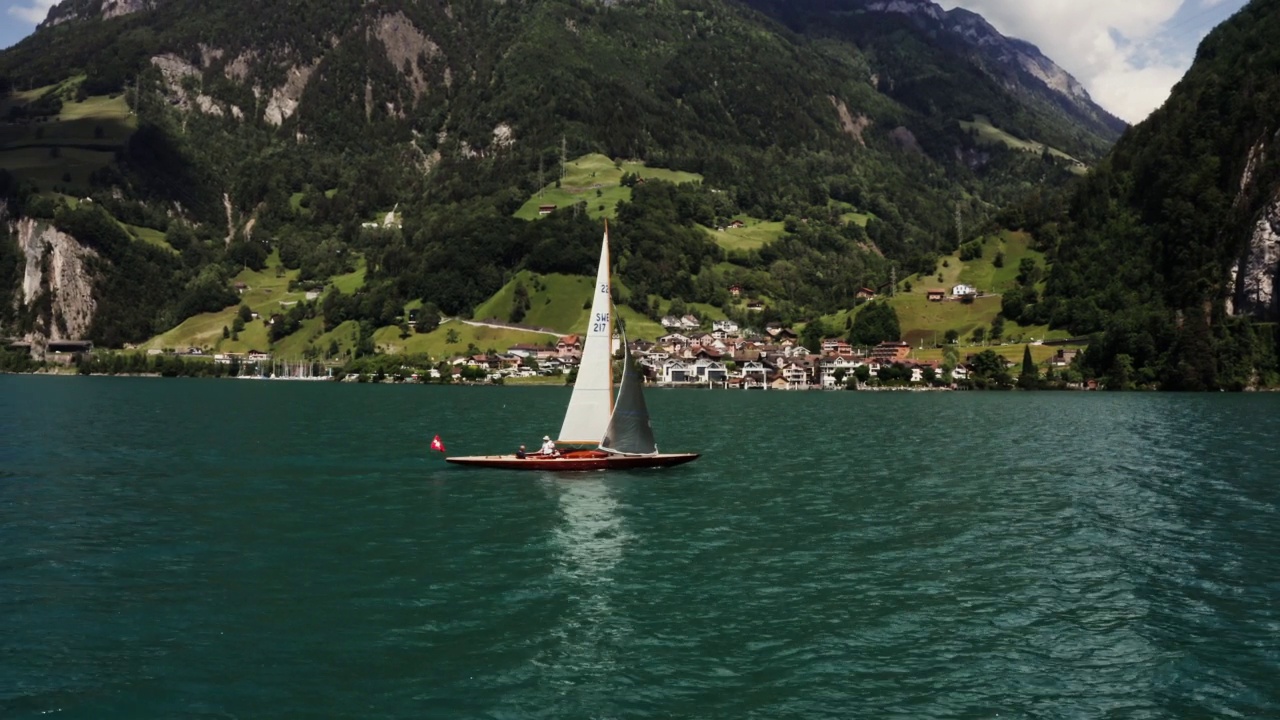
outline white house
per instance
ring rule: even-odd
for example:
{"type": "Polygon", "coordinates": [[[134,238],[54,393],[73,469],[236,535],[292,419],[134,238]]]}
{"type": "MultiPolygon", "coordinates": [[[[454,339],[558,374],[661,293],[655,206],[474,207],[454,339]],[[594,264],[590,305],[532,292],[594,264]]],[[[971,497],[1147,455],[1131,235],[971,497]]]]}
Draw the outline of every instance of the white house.
{"type": "Polygon", "coordinates": [[[976,295],[977,292],[976,288],[966,284],[957,284],[952,289],[952,296],[976,295]]]}
{"type": "Polygon", "coordinates": [[[704,358],[700,358],[694,363],[692,368],[694,376],[700,381],[705,382],[725,382],[728,374],[725,364],[721,362],[704,358]]]}
{"type": "Polygon", "coordinates": [[[843,371],[843,375],[846,379],[853,374],[854,369],[861,363],[851,358],[843,356],[836,356],[822,360],[820,365],[821,377],[821,383],[823,387],[833,387],[838,384],[836,378],[837,371],[843,371]]]}
{"type": "Polygon", "coordinates": [[[743,379],[743,387],[767,387],[768,369],[764,364],[758,361],[747,361],[741,365],[739,370],[741,378],[743,379]]]}
{"type": "Polygon", "coordinates": [[[694,379],[692,370],[689,365],[682,361],[678,360],[669,360],[662,365],[660,377],[662,383],[687,383],[694,379]]]}
{"type": "Polygon", "coordinates": [[[722,332],[726,334],[734,334],[738,332],[740,328],[736,322],[729,320],[718,320],[713,322],[712,327],[713,331],[722,332]]]}

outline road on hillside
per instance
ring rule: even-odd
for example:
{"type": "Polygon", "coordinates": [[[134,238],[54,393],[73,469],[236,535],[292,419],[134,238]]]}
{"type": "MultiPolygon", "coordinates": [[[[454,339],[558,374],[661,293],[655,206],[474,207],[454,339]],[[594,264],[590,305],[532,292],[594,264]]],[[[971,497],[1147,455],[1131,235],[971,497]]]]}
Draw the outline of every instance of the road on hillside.
{"type": "Polygon", "coordinates": [[[558,338],[566,336],[564,334],[543,328],[536,328],[507,323],[484,322],[454,318],[445,318],[440,322],[443,324],[452,321],[457,321],[467,325],[536,333],[550,335],[558,338]]]}

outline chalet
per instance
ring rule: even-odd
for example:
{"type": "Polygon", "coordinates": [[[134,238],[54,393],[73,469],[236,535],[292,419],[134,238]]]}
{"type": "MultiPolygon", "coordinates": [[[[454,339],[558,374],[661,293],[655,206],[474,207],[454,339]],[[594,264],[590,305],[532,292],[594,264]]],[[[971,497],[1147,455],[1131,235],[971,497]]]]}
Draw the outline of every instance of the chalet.
{"type": "Polygon", "coordinates": [[[931,289],[926,292],[926,300],[933,302],[942,302],[945,298],[946,293],[944,289],[931,289]]]}
{"type": "Polygon", "coordinates": [[[852,353],[852,346],[845,339],[836,337],[838,338],[826,338],[822,340],[821,349],[824,354],[848,355],[852,353]]]}
{"type": "Polygon", "coordinates": [[[690,338],[679,333],[672,333],[659,337],[657,341],[659,345],[669,349],[686,347],[692,343],[690,338]]]}
{"type": "Polygon", "coordinates": [[[1050,367],[1065,367],[1070,366],[1080,351],[1074,348],[1060,348],[1057,352],[1049,361],[1050,367]]]}
{"type": "Polygon", "coordinates": [[[780,377],[785,380],[787,389],[806,389],[809,384],[809,374],[808,370],[802,363],[794,362],[790,362],[783,365],[780,369],[780,377]]]}
{"type": "Polygon", "coordinates": [[[876,291],[867,287],[862,287],[855,294],[855,298],[865,300],[875,297],[876,291]]]}
{"type": "Polygon", "coordinates": [[[780,341],[786,339],[794,340],[799,336],[793,331],[776,323],[770,323],[766,328],[766,333],[774,339],[780,341]]]}
{"type": "Polygon", "coordinates": [[[265,361],[270,360],[271,356],[269,353],[264,352],[254,349],[250,349],[246,355],[247,360],[252,361],[265,361]]]}
{"type": "Polygon", "coordinates": [[[241,281],[236,281],[238,282],[233,283],[233,288],[237,293],[242,294],[248,289],[247,284],[241,281]]]}
{"type": "Polygon", "coordinates": [[[556,345],[557,355],[562,357],[574,354],[580,354],[582,350],[582,345],[580,340],[577,335],[567,335],[560,338],[556,345]]]}
{"type": "Polygon", "coordinates": [[[543,216],[551,214],[558,207],[554,204],[542,204],[538,206],[538,212],[539,216],[543,216]]]}
{"type": "Polygon", "coordinates": [[[740,329],[737,323],[730,320],[717,320],[712,323],[713,332],[722,332],[726,334],[733,334],[739,332],[740,329]]]}
{"type": "Polygon", "coordinates": [[[660,324],[667,329],[681,329],[681,319],[673,315],[666,315],[660,320],[660,324]]]}
{"type": "Polygon", "coordinates": [[[749,301],[746,306],[746,310],[753,312],[759,312],[765,310],[765,304],[761,301],[749,301]]]}
{"type": "Polygon", "coordinates": [[[976,296],[977,292],[976,288],[966,284],[957,284],[952,289],[952,295],[956,297],[976,296]]]}
{"type": "Polygon", "coordinates": [[[697,330],[701,325],[701,321],[695,316],[691,314],[685,314],[680,320],[680,325],[682,329],[691,330],[697,330]]]}
{"type": "Polygon", "coordinates": [[[741,296],[742,290],[742,286],[735,284],[729,287],[728,290],[729,293],[732,297],[737,298],[741,296]]]}
{"type": "Polygon", "coordinates": [[[736,219],[727,224],[727,229],[739,229],[745,227],[745,222],[736,219]]]}
{"type": "Polygon", "coordinates": [[[891,363],[906,359],[910,353],[910,345],[903,341],[885,341],[876,346],[872,351],[870,357],[872,361],[883,363],[891,363]]]}

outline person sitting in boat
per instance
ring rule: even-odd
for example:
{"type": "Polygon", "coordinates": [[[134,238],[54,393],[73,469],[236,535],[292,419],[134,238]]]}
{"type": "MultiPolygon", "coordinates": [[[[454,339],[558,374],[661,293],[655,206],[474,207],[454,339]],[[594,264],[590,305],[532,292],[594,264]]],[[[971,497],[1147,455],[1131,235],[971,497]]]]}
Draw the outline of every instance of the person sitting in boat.
{"type": "Polygon", "coordinates": [[[549,436],[544,436],[542,445],[540,451],[540,455],[553,457],[559,455],[553,440],[551,440],[549,436]]]}
{"type": "Polygon", "coordinates": [[[518,450],[516,453],[516,457],[519,459],[525,459],[527,455],[525,445],[520,445],[518,450]]]}

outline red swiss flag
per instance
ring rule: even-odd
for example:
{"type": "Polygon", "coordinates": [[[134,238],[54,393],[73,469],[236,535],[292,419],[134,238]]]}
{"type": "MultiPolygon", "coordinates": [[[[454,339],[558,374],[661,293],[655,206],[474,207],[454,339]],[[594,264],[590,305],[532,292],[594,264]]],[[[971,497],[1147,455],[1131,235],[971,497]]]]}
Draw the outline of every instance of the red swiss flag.
{"type": "Polygon", "coordinates": [[[434,436],[429,449],[443,453],[445,452],[445,447],[438,434],[434,436]]]}

